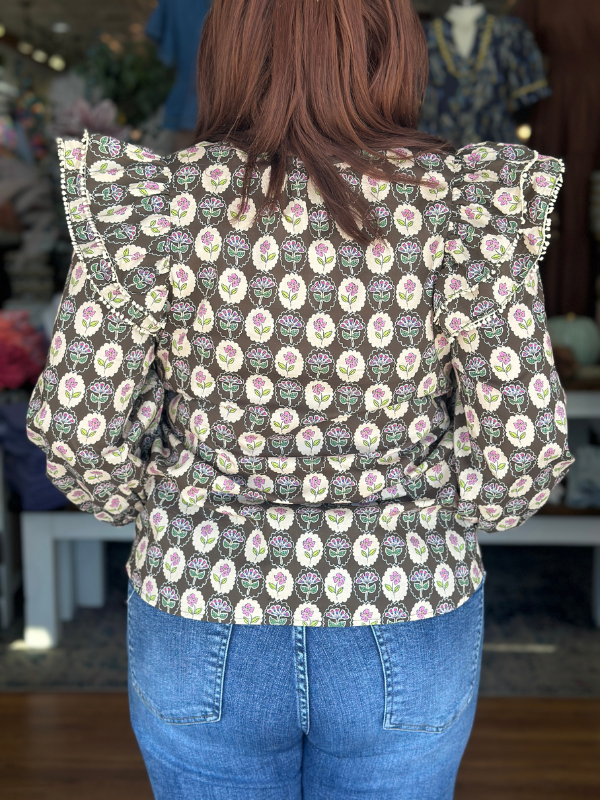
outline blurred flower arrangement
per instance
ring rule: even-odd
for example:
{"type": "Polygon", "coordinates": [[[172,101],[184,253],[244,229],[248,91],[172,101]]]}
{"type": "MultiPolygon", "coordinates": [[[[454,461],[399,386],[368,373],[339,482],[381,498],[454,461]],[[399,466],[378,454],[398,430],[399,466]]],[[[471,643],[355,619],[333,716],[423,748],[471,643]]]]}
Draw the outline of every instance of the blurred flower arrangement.
{"type": "Polygon", "coordinates": [[[0,311],[0,390],[11,389],[17,389],[27,385],[35,383],[45,364],[47,351],[47,344],[44,334],[33,327],[29,319],[29,312],[24,310],[11,310],[9,311],[0,311]]]}

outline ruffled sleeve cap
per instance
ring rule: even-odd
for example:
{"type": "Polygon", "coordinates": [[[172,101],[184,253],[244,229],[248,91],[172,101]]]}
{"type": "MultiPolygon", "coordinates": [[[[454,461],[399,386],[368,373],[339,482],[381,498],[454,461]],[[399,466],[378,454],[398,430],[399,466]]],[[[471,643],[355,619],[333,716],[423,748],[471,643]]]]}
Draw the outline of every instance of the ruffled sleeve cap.
{"type": "Polygon", "coordinates": [[[520,291],[531,280],[536,280],[534,271],[545,253],[550,237],[550,217],[562,182],[563,164],[559,159],[543,156],[524,146],[483,143],[465,147],[446,159],[446,165],[454,176],[451,180],[450,220],[445,234],[444,257],[439,271],[434,298],[435,321],[448,337],[455,338],[463,331],[483,325],[502,312],[509,303],[514,302],[520,291]]]}
{"type": "Polygon", "coordinates": [[[90,135],[86,132],[82,140],[58,140],[63,194],[72,241],[79,261],[78,266],[97,297],[110,311],[145,334],[156,334],[163,326],[168,299],[170,218],[169,200],[171,171],[166,160],[143,148],[106,136],[90,135]]]}

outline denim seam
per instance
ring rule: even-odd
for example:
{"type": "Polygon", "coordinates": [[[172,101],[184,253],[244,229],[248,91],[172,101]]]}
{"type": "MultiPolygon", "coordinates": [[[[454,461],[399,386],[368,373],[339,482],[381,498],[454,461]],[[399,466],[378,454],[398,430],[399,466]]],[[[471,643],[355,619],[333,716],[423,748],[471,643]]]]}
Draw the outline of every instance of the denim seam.
{"type": "Polygon", "coordinates": [[[308,735],[310,727],[309,694],[306,640],[306,626],[294,626],[294,656],[300,721],[302,730],[305,735],[308,735]]]}
{"type": "MultiPolygon", "coordinates": [[[[218,715],[215,716],[214,710],[209,713],[197,716],[175,717],[167,716],[160,712],[149,700],[139,685],[137,681],[133,665],[133,656],[131,642],[129,640],[128,645],[129,660],[131,675],[131,682],[134,689],[146,707],[158,718],[167,724],[182,725],[217,722],[221,719],[222,691],[218,703],[218,715]]],[[[217,699],[217,695],[219,679],[219,673],[222,677],[224,670],[224,662],[227,653],[232,626],[230,623],[228,635],[222,637],[219,654],[219,661],[215,673],[215,686],[213,696],[213,709],[217,699]]],[[[129,623],[131,613],[129,603],[128,606],[128,621],[129,623]]]]}
{"type": "Polygon", "coordinates": [[[385,637],[379,629],[380,626],[370,625],[380,657],[382,667],[384,682],[384,713],[383,726],[384,728],[390,725],[390,721],[391,711],[393,707],[393,683],[391,673],[391,666],[389,652],[385,641],[385,637]]]}

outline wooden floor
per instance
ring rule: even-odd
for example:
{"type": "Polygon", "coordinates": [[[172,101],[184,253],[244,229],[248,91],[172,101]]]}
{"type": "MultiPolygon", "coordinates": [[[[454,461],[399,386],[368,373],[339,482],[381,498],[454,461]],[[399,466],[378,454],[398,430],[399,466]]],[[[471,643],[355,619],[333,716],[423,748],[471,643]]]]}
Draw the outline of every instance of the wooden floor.
{"type": "MultiPolygon", "coordinates": [[[[0,797],[4,800],[152,800],[152,795],[128,719],[126,694],[80,694],[0,694],[0,797]]],[[[583,699],[485,698],[480,701],[475,727],[459,776],[455,800],[598,800],[600,796],[600,699],[583,699]]]]}

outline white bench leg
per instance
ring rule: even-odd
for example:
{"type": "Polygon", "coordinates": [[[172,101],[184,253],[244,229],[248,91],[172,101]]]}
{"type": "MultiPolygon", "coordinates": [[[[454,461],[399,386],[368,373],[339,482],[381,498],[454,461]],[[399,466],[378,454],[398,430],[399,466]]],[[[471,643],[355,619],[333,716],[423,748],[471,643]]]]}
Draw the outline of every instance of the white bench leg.
{"type": "Polygon", "coordinates": [[[600,627],[600,546],[595,546],[593,556],[593,575],[592,598],[592,608],[594,620],[597,627],[600,627]]]}
{"type": "Polygon", "coordinates": [[[59,616],[60,620],[64,622],[73,620],[75,611],[75,590],[74,579],[75,575],[74,568],[74,564],[73,541],[59,540],[56,544],[57,570],[57,588],[58,594],[59,616]]]}
{"type": "Polygon", "coordinates": [[[106,593],[105,580],[105,542],[97,540],[83,541],[74,541],[75,555],[75,568],[76,604],[81,607],[92,608],[98,608],[104,606],[106,593]]]}
{"type": "Polygon", "coordinates": [[[25,612],[25,625],[24,638],[27,648],[48,648],[56,646],[60,633],[56,584],[56,567],[55,544],[50,527],[45,522],[43,514],[38,518],[33,515],[23,515],[22,535],[25,612]]]}

